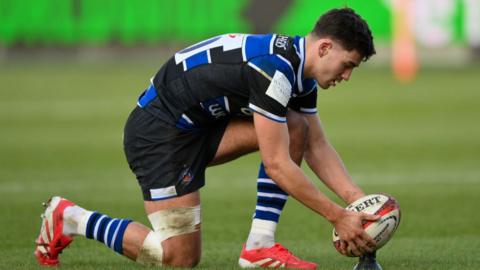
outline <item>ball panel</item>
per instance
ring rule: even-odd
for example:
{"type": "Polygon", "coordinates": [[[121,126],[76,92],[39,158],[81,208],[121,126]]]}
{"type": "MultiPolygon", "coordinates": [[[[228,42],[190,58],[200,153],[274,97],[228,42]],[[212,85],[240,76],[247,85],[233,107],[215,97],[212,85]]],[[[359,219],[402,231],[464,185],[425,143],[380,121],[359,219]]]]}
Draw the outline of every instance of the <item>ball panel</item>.
{"type": "MultiPolygon", "coordinates": [[[[382,217],[388,214],[393,211],[397,210],[398,212],[398,222],[400,218],[400,207],[397,201],[392,197],[387,197],[387,199],[382,199],[383,204],[379,203],[377,204],[375,208],[379,208],[375,211],[373,212],[368,214],[373,214],[382,216],[382,217]]],[[[365,229],[375,222],[371,221],[367,221],[367,222],[363,224],[364,229],[365,229]]]]}
{"type": "Polygon", "coordinates": [[[377,221],[373,223],[365,229],[368,235],[374,239],[376,243],[376,249],[380,248],[389,241],[398,226],[399,222],[398,216],[400,212],[396,209],[385,214],[377,221]]]}
{"type": "Polygon", "coordinates": [[[361,198],[357,200],[345,208],[348,210],[358,212],[363,212],[369,214],[373,214],[379,210],[385,202],[386,203],[389,199],[389,197],[385,195],[381,194],[372,194],[361,198]]]}

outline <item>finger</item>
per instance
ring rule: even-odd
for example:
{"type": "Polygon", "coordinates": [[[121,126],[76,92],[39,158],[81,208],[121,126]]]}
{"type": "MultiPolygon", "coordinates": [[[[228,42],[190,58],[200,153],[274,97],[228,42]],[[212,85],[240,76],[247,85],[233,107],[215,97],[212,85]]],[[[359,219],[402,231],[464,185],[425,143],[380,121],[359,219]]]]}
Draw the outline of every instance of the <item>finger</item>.
{"type": "Polygon", "coordinates": [[[365,242],[366,246],[369,248],[368,252],[370,253],[375,251],[376,249],[376,243],[377,242],[373,241],[375,243],[369,242],[365,242]]]}
{"type": "Polygon", "coordinates": [[[376,215],[368,214],[364,213],[362,216],[363,221],[364,220],[371,221],[375,221],[381,218],[381,216],[380,215],[376,215]]]}
{"type": "Polygon", "coordinates": [[[347,243],[345,241],[341,240],[340,243],[340,250],[342,254],[343,255],[347,255],[347,243]]]}
{"type": "Polygon", "coordinates": [[[373,251],[371,247],[368,246],[367,242],[360,238],[356,238],[355,241],[356,244],[359,250],[362,254],[362,255],[367,252],[371,252],[373,251]]]}
{"type": "Polygon", "coordinates": [[[372,237],[371,237],[364,231],[360,236],[363,241],[365,244],[367,246],[372,249],[373,248],[375,248],[377,243],[376,242],[372,237]]]}
{"type": "Polygon", "coordinates": [[[360,252],[355,242],[353,241],[349,241],[348,243],[348,247],[351,253],[356,256],[361,256],[362,254],[362,252],[360,252]]]}
{"type": "Polygon", "coordinates": [[[363,246],[365,245],[363,241],[364,240],[362,240],[358,238],[354,240],[356,246],[359,253],[362,253],[359,255],[364,255],[362,254],[366,251],[365,250],[363,246]]]}

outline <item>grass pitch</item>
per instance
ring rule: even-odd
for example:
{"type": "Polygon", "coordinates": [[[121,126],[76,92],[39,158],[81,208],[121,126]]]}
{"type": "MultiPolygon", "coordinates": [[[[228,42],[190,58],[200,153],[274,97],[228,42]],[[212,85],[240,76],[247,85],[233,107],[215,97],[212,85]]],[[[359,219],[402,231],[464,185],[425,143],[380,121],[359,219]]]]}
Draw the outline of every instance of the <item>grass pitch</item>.
{"type": "MultiPolygon", "coordinates": [[[[378,254],[384,269],[478,269],[480,265],[480,216],[477,212],[480,190],[480,113],[479,68],[423,70],[414,84],[402,85],[393,81],[388,71],[371,69],[357,71],[349,83],[319,94],[319,111],[329,138],[343,158],[352,175],[367,193],[384,192],[394,195],[402,205],[402,221],[396,235],[378,254]]],[[[58,194],[66,197],[86,208],[103,212],[114,217],[127,217],[148,224],[143,209],[141,193],[133,176],[129,170],[122,151],[122,132],[124,123],[137,98],[161,63],[160,58],[158,62],[142,62],[74,63],[66,61],[8,62],[0,65],[0,229],[0,269],[38,269],[33,253],[35,239],[39,230],[41,205],[49,196],[58,194]]],[[[260,156],[253,154],[226,165],[208,169],[206,187],[202,190],[203,256],[199,269],[236,269],[238,255],[247,235],[255,202],[255,180],[260,156]]],[[[338,255],[331,244],[331,225],[292,199],[287,205],[278,228],[277,240],[283,243],[299,256],[319,263],[319,269],[351,269],[356,260],[338,255]]],[[[62,269],[127,269],[144,268],[114,253],[96,241],[77,238],[62,256],[62,269]]]]}

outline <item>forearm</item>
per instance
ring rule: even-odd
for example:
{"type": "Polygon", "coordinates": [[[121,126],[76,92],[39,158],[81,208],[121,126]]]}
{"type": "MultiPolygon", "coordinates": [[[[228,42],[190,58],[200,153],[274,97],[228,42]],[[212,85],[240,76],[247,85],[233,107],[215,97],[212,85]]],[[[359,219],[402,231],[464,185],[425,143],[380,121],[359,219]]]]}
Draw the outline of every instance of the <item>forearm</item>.
{"type": "Polygon", "coordinates": [[[314,144],[309,144],[309,145],[305,154],[305,159],[310,167],[326,186],[339,196],[342,200],[348,204],[365,195],[361,189],[356,185],[350,176],[343,162],[338,154],[328,141],[318,141],[314,144]]]}
{"type": "Polygon", "coordinates": [[[332,201],[315,187],[314,185],[297,165],[291,160],[275,163],[265,163],[267,173],[283,190],[309,208],[323,216],[332,223],[336,220],[343,210],[343,209],[332,201]]]}
{"type": "Polygon", "coordinates": [[[348,212],[336,204],[318,190],[302,171],[296,163],[291,159],[289,151],[289,135],[287,127],[284,123],[278,123],[256,113],[254,113],[254,122],[258,140],[261,157],[267,173],[283,190],[306,206],[323,216],[333,224],[348,212]]]}

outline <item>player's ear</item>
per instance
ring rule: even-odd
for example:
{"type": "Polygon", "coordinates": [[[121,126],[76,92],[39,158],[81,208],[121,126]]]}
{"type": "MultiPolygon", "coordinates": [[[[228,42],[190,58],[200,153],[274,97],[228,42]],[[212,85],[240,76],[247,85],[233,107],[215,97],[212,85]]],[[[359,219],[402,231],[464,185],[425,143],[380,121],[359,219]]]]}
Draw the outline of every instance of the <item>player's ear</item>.
{"type": "Polygon", "coordinates": [[[331,49],[333,46],[332,40],[328,39],[324,38],[326,39],[319,39],[317,44],[318,48],[318,53],[320,57],[322,57],[328,54],[328,53],[331,49]]]}

